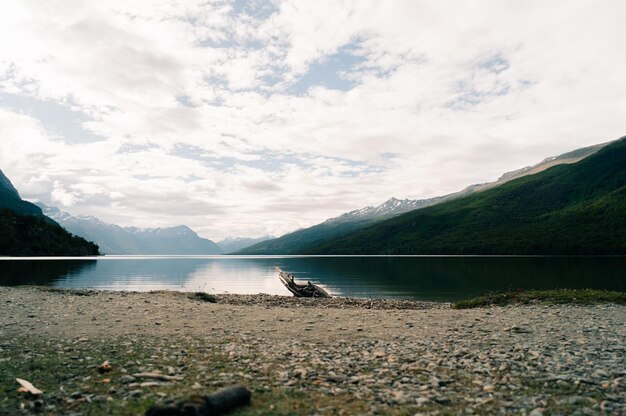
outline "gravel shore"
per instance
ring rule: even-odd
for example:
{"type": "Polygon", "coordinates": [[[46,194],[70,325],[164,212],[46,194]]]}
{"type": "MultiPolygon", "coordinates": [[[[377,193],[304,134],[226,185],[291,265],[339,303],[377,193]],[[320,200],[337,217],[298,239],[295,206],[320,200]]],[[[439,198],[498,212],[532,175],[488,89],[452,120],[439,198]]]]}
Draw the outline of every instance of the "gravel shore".
{"type": "Polygon", "coordinates": [[[170,403],[193,394],[205,394],[238,381],[253,391],[253,404],[235,414],[534,414],[626,414],[626,307],[614,305],[590,306],[515,306],[453,311],[448,304],[403,301],[342,299],[314,300],[263,295],[249,296],[217,296],[217,303],[201,302],[179,292],[142,293],[62,291],[30,287],[0,288],[0,414],[141,414],[153,403],[170,403]],[[45,392],[37,397],[17,392],[16,377],[30,381],[45,392]],[[144,379],[144,373],[158,373],[174,377],[170,381],[144,379]],[[112,370],[100,374],[98,367],[106,359],[112,370]]]}

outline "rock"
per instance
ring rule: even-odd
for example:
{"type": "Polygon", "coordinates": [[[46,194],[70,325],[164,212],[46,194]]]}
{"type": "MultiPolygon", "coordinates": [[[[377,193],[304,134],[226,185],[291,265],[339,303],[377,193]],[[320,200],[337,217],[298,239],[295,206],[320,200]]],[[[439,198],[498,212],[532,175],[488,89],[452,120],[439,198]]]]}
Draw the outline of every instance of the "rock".
{"type": "Polygon", "coordinates": [[[380,350],[376,350],[372,353],[373,357],[378,358],[382,358],[386,356],[386,352],[384,350],[378,349],[380,350]]]}
{"type": "Polygon", "coordinates": [[[432,401],[428,398],[422,396],[415,399],[415,403],[419,406],[423,406],[431,402],[432,401]]]}
{"type": "Polygon", "coordinates": [[[452,402],[449,398],[445,397],[435,397],[433,400],[441,405],[447,406],[445,405],[450,405],[452,402]]]}
{"type": "Polygon", "coordinates": [[[529,333],[531,332],[529,329],[515,325],[512,326],[507,328],[504,330],[508,332],[519,333],[529,333]]]}
{"type": "Polygon", "coordinates": [[[132,383],[136,381],[136,378],[132,376],[128,375],[123,375],[120,380],[122,384],[128,384],[132,383]]]}

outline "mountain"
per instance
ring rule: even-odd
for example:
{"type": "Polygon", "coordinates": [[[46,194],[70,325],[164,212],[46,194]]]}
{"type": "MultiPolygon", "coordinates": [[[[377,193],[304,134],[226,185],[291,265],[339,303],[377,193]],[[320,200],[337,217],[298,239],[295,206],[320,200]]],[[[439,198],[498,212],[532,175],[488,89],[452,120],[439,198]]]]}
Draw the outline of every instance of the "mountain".
{"type": "Polygon", "coordinates": [[[142,254],[194,254],[199,255],[208,254],[221,254],[222,250],[217,244],[210,240],[201,237],[191,229],[183,224],[179,226],[166,228],[148,228],[144,229],[131,227],[125,228],[142,242],[142,254]]]}
{"type": "Polygon", "coordinates": [[[222,253],[232,253],[243,249],[258,243],[276,238],[273,236],[268,235],[263,237],[253,238],[238,237],[234,238],[227,238],[216,243],[222,250],[222,253]]]}
{"type": "Polygon", "coordinates": [[[27,201],[22,200],[17,190],[1,170],[0,171],[0,209],[7,209],[21,215],[30,215],[41,216],[43,215],[41,209],[35,205],[27,201]]]}
{"type": "Polygon", "coordinates": [[[323,223],[332,224],[334,223],[351,222],[383,218],[401,214],[410,211],[432,205],[436,204],[446,197],[439,197],[428,199],[411,200],[407,199],[401,200],[393,197],[378,206],[369,206],[361,209],[355,210],[327,220],[323,223]]]}
{"type": "Polygon", "coordinates": [[[313,244],[332,239],[368,226],[383,218],[388,218],[418,208],[432,205],[438,202],[441,197],[422,200],[401,200],[393,198],[376,207],[370,206],[349,212],[327,220],[322,223],[305,229],[301,229],[274,239],[261,242],[240,250],[234,254],[294,254],[313,244]]]}
{"type": "Polygon", "coordinates": [[[303,254],[559,254],[613,254],[626,255],[626,136],[603,147],[593,154],[577,162],[555,165],[534,174],[519,177],[497,187],[433,206],[413,211],[381,222],[335,239],[312,245],[301,250],[303,254]]]}
{"type": "Polygon", "coordinates": [[[81,238],[69,233],[52,220],[42,214],[42,210],[32,203],[22,200],[17,190],[1,170],[0,173],[0,255],[5,256],[72,256],[99,255],[98,246],[81,238]]]}
{"type": "Polygon", "coordinates": [[[3,190],[14,195],[14,196],[19,197],[19,194],[17,190],[13,185],[6,175],[0,169],[0,190],[3,190]]]}
{"type": "Polygon", "coordinates": [[[606,142],[599,144],[577,149],[557,156],[549,157],[534,165],[517,170],[505,173],[497,180],[493,182],[471,185],[459,192],[444,196],[440,202],[444,202],[453,199],[500,186],[512,180],[538,173],[557,165],[575,163],[595,153],[612,142],[606,142]]]}
{"type": "Polygon", "coordinates": [[[370,206],[349,212],[327,220],[322,223],[305,229],[301,229],[274,239],[265,241],[240,250],[235,254],[298,254],[311,247],[370,226],[382,220],[391,218],[401,214],[435,205],[501,186],[512,180],[537,173],[554,166],[575,163],[595,153],[610,142],[600,144],[575,150],[558,156],[547,158],[537,164],[503,174],[499,179],[493,182],[471,185],[458,192],[433,198],[416,200],[391,198],[379,206],[370,206]]]}
{"type": "Polygon", "coordinates": [[[218,254],[222,252],[219,246],[210,240],[199,237],[195,232],[188,227],[183,225],[169,228],[149,228],[145,229],[132,227],[121,227],[117,225],[106,223],[92,216],[73,216],[56,208],[39,203],[39,205],[45,214],[56,221],[71,232],[97,242],[104,253],[109,254],[187,254],[191,255],[218,254]]]}

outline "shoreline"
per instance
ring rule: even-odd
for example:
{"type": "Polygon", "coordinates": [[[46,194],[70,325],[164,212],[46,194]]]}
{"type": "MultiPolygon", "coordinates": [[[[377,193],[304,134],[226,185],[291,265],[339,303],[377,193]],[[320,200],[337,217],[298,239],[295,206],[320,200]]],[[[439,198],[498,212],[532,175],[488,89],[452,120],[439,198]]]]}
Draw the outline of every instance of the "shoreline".
{"type": "Polygon", "coordinates": [[[336,414],[447,414],[463,412],[487,414],[524,412],[530,414],[571,413],[582,408],[583,414],[626,412],[626,345],[626,305],[522,305],[454,311],[448,304],[379,300],[355,300],[350,298],[306,299],[265,295],[216,295],[217,304],[190,299],[188,292],[146,292],[80,291],[22,286],[0,288],[0,388],[8,394],[0,403],[0,414],[143,414],[150,405],[172,403],[194,394],[204,394],[233,383],[242,383],[252,390],[252,405],[233,414],[239,415],[336,414]],[[17,392],[17,377],[30,381],[44,392],[40,397],[29,397],[17,392]],[[134,376],[149,371],[178,377],[181,381],[156,383],[134,376]],[[97,367],[107,359],[113,370],[100,375],[97,367]]]}
{"type": "Polygon", "coordinates": [[[253,294],[214,294],[196,291],[162,290],[137,291],[82,288],[77,289],[73,288],[32,285],[0,286],[0,288],[11,289],[37,290],[56,294],[80,296],[90,296],[107,294],[123,296],[136,295],[156,295],[188,298],[202,302],[202,299],[196,299],[196,294],[202,294],[214,299],[215,301],[205,301],[209,303],[216,303],[224,305],[276,307],[291,308],[319,308],[326,309],[330,308],[345,309],[404,310],[447,309],[452,308],[452,303],[445,301],[432,301],[390,298],[363,298],[339,296],[333,296],[329,298],[300,298],[290,295],[275,295],[263,293],[253,294]]]}

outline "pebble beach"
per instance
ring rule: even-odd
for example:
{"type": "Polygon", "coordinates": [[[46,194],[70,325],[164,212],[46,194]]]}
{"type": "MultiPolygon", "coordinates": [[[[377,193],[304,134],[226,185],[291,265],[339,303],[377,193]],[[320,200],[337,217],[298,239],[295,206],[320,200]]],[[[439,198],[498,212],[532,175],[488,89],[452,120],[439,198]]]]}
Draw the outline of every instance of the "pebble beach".
{"type": "Polygon", "coordinates": [[[0,291],[0,414],[142,414],[152,405],[174,403],[192,395],[206,394],[220,387],[240,382],[252,391],[252,404],[234,414],[308,414],[312,415],[359,414],[529,414],[626,414],[626,307],[611,304],[592,306],[513,306],[457,310],[444,303],[337,298],[329,299],[303,299],[265,295],[217,295],[215,303],[203,301],[181,292],[124,292],[55,290],[33,287],[2,287],[0,291]],[[26,379],[44,392],[39,395],[19,392],[15,378],[26,379]],[[110,370],[98,371],[104,361],[110,362],[110,370]]]}

